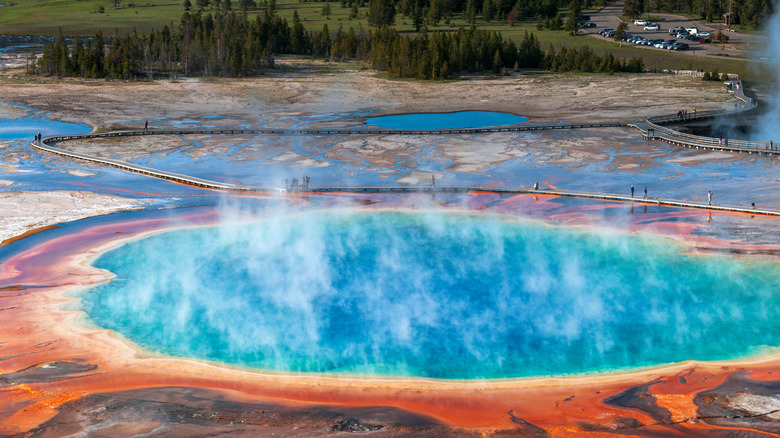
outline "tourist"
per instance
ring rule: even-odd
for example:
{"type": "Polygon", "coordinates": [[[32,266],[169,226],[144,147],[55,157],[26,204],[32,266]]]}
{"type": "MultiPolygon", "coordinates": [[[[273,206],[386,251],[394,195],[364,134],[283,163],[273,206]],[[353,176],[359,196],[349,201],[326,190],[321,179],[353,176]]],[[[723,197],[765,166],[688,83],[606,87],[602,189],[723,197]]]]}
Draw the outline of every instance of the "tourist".
{"type": "Polygon", "coordinates": [[[708,191],[708,205],[711,205],[712,196],[712,192],[710,191],[708,191]]]}
{"type": "Polygon", "coordinates": [[[757,208],[756,207],[755,202],[751,203],[753,209],[757,208]]]}
{"type": "Polygon", "coordinates": [[[435,175],[432,175],[431,184],[432,187],[435,187],[435,175]]]}
{"type": "Polygon", "coordinates": [[[723,138],[721,137],[719,137],[719,145],[722,145],[723,143],[723,138]]]}
{"type": "Polygon", "coordinates": [[[634,197],[634,193],[635,189],[634,190],[634,185],[631,185],[630,189],[631,195],[631,197],[634,197]]]}
{"type": "Polygon", "coordinates": [[[147,132],[148,128],[148,121],[145,121],[145,122],[143,130],[145,132],[147,132]]]}
{"type": "Polygon", "coordinates": [[[539,185],[538,182],[535,182],[534,185],[534,190],[538,190],[539,185]]]}
{"type": "Polygon", "coordinates": [[[644,199],[647,199],[647,188],[645,185],[644,190],[644,199]]]}
{"type": "Polygon", "coordinates": [[[770,140],[769,145],[770,145],[770,149],[774,149],[773,142],[774,141],[770,140]]]}

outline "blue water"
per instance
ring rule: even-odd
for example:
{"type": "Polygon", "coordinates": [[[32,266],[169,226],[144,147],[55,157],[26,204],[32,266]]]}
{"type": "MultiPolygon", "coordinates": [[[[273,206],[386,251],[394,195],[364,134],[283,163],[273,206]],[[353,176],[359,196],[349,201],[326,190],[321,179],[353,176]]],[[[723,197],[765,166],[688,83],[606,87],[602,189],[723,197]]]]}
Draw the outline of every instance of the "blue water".
{"type": "Polygon", "coordinates": [[[157,352],[281,372],[335,373],[464,379],[562,375],[651,366],[692,359],[709,360],[736,358],[780,345],[779,303],[780,264],[762,259],[739,259],[727,256],[686,254],[683,247],[663,239],[601,234],[480,215],[389,212],[371,213],[315,212],[267,220],[252,224],[167,232],[129,243],[102,255],[93,265],[117,273],[113,281],[82,293],[84,309],[97,325],[115,330],[144,347],[157,352]]]}
{"type": "Polygon", "coordinates": [[[17,139],[29,137],[31,141],[34,136],[40,132],[44,137],[51,135],[83,134],[91,132],[90,126],[85,124],[70,123],[49,119],[43,116],[36,117],[28,117],[16,119],[0,118],[0,139],[17,139]]]}
{"type": "Polygon", "coordinates": [[[449,113],[426,113],[395,115],[367,118],[365,122],[369,125],[393,129],[417,129],[421,130],[432,129],[448,129],[471,128],[499,126],[509,125],[526,122],[528,118],[507,113],[479,111],[464,111],[449,113]]]}

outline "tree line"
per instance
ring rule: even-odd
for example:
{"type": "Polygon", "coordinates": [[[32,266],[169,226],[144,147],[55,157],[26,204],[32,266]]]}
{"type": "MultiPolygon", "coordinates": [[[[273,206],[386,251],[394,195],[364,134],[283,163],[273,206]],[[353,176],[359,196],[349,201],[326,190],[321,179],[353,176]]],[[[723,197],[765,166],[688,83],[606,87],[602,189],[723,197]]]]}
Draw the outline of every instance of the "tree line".
{"type": "Polygon", "coordinates": [[[74,37],[70,45],[61,34],[54,42],[45,45],[42,56],[31,66],[31,73],[50,76],[116,79],[131,79],[173,74],[232,77],[257,75],[274,66],[274,54],[299,54],[337,61],[353,59],[368,62],[375,69],[389,72],[390,76],[439,79],[463,72],[504,72],[510,69],[537,68],[558,71],[608,72],[642,71],[642,59],[618,60],[608,54],[599,56],[585,46],[578,50],[549,48],[544,52],[534,34],[526,32],[519,44],[503,38],[499,32],[481,30],[474,26],[452,32],[421,32],[411,36],[386,26],[375,30],[362,28],[345,30],[340,27],[332,33],[326,23],[320,31],[306,31],[297,14],[293,15],[292,24],[267,11],[251,20],[239,13],[194,14],[184,13],[177,27],[166,26],[147,35],[132,34],[107,38],[100,33],[91,38],[74,37]]]}

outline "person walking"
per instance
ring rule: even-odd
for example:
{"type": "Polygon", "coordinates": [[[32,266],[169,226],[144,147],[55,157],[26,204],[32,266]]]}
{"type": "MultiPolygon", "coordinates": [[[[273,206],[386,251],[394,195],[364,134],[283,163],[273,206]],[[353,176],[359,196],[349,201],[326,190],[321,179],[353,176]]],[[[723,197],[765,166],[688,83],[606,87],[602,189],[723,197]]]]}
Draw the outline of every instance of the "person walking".
{"type": "Polygon", "coordinates": [[[435,187],[435,183],[436,183],[435,179],[435,175],[432,175],[431,183],[431,187],[435,187]]]}
{"type": "Polygon", "coordinates": [[[144,128],[143,127],[143,132],[147,132],[148,128],[148,121],[145,121],[144,128]]]}
{"type": "Polygon", "coordinates": [[[710,191],[708,191],[708,205],[711,205],[712,196],[712,192],[710,191]]]}
{"type": "Polygon", "coordinates": [[[644,199],[647,199],[647,188],[645,185],[644,190],[644,199]]]}
{"type": "Polygon", "coordinates": [[[634,193],[635,189],[634,190],[634,185],[632,184],[630,188],[631,196],[632,197],[634,197],[634,193]]]}

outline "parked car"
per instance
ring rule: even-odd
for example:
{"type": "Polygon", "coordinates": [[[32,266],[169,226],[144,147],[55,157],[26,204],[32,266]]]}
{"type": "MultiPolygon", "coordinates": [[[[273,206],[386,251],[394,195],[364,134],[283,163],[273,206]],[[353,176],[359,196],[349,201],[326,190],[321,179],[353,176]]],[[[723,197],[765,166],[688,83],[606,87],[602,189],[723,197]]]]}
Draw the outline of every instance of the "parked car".
{"type": "Polygon", "coordinates": [[[595,28],[596,26],[596,24],[591,22],[587,22],[582,25],[582,28],[595,28]]]}
{"type": "Polygon", "coordinates": [[[700,32],[699,31],[698,36],[704,39],[707,39],[713,36],[714,35],[710,32],[706,32],[707,31],[703,32],[700,32]]]}
{"type": "Polygon", "coordinates": [[[686,31],[691,35],[697,35],[699,31],[697,27],[689,27],[691,28],[686,28],[686,31]]]}
{"type": "Polygon", "coordinates": [[[614,37],[615,33],[615,31],[614,30],[610,30],[603,36],[608,37],[614,37]]]}
{"type": "Polygon", "coordinates": [[[646,20],[640,19],[636,19],[633,24],[635,25],[639,25],[643,26],[648,24],[649,22],[646,20]]]}
{"type": "Polygon", "coordinates": [[[672,50],[685,50],[689,49],[689,45],[685,43],[683,43],[678,42],[670,45],[669,49],[672,50]]]}
{"type": "Polygon", "coordinates": [[[690,35],[686,32],[683,33],[680,33],[676,35],[676,38],[680,39],[686,37],[690,35]]]}
{"type": "Polygon", "coordinates": [[[702,39],[700,37],[692,35],[686,35],[678,37],[681,39],[688,40],[694,42],[698,42],[702,39]]]}
{"type": "Polygon", "coordinates": [[[682,32],[683,31],[685,31],[685,28],[681,26],[675,26],[677,27],[670,28],[668,32],[671,35],[676,35],[682,32]]]}
{"type": "Polygon", "coordinates": [[[610,28],[606,28],[601,30],[598,32],[600,35],[605,35],[609,32],[611,31],[614,32],[614,29],[610,28]]]}
{"type": "Polygon", "coordinates": [[[591,17],[588,15],[580,15],[578,20],[581,21],[586,22],[591,20],[591,17]]]}
{"type": "Polygon", "coordinates": [[[656,23],[650,23],[644,27],[644,30],[660,30],[660,25],[656,23]]]}

